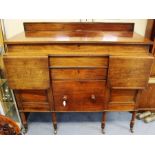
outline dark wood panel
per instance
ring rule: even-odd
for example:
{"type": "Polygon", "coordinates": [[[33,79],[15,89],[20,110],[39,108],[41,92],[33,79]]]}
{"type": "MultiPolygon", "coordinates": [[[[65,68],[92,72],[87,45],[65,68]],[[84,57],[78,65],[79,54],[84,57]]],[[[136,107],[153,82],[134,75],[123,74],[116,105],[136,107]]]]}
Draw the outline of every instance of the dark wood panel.
{"type": "Polygon", "coordinates": [[[25,23],[27,22],[24,23],[24,28],[25,32],[30,31],[73,31],[78,30],[95,31],[128,31],[133,32],[134,28],[134,23],[100,23],[94,22],[96,23],[91,22],[93,23],[73,22],[67,23],[62,22],[58,23],[46,22],[29,22],[25,23]]]}
{"type": "Polygon", "coordinates": [[[82,80],[86,79],[90,80],[88,79],[95,80],[101,80],[106,79],[107,75],[107,69],[102,69],[95,68],[91,69],[51,69],[51,76],[53,80],[82,80]]]}
{"type": "Polygon", "coordinates": [[[150,73],[151,71],[151,67],[153,62],[153,58],[152,56],[142,57],[136,57],[118,56],[111,56],[109,62],[109,79],[110,87],[121,88],[135,88],[144,89],[147,85],[149,78],[150,73]]]}
{"type": "Polygon", "coordinates": [[[48,61],[48,57],[46,56],[13,56],[5,55],[3,59],[4,59],[4,63],[6,71],[7,78],[9,85],[10,88],[15,89],[45,89],[49,88],[49,80],[48,61]]]}
{"type": "Polygon", "coordinates": [[[53,67],[89,67],[87,66],[92,67],[107,67],[108,65],[108,57],[97,57],[93,56],[95,57],[51,57],[50,60],[50,66],[53,67]]]}

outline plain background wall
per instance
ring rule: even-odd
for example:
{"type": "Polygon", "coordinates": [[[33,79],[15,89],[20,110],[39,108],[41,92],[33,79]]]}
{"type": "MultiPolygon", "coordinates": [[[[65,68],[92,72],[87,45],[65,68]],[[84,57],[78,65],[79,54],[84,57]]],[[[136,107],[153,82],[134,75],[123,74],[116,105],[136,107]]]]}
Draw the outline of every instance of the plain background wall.
{"type": "Polygon", "coordinates": [[[4,21],[3,19],[6,33],[6,37],[9,38],[23,31],[24,31],[23,26],[23,22],[31,22],[46,21],[53,22],[51,21],[62,22],[60,21],[65,22],[76,22],[80,21],[85,22],[85,21],[90,22],[119,22],[133,22],[135,23],[135,27],[134,31],[144,36],[145,35],[145,31],[147,23],[147,19],[111,19],[107,20],[99,19],[83,19],[79,20],[81,19],[66,20],[62,19],[64,20],[49,20],[51,19],[47,20],[42,19],[40,20],[21,20],[23,19],[19,20],[15,20],[5,19],[4,21]]]}

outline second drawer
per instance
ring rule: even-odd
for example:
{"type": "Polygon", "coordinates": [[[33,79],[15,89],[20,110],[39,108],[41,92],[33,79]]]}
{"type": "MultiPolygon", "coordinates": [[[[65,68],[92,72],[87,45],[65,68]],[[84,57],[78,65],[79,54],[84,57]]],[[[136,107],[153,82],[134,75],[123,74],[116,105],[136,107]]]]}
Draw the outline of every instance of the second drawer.
{"type": "Polygon", "coordinates": [[[103,68],[99,68],[85,69],[84,68],[78,69],[70,69],[66,68],[68,69],[52,69],[50,70],[51,76],[53,80],[80,80],[86,79],[95,80],[102,80],[106,79],[107,75],[107,69],[103,68]]]}

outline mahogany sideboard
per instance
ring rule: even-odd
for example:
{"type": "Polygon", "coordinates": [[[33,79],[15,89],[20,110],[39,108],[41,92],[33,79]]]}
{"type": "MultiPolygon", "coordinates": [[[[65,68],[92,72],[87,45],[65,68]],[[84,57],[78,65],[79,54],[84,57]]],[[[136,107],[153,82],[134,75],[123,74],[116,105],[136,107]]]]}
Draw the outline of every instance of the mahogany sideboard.
{"type": "MultiPolygon", "coordinates": [[[[144,109],[155,110],[155,105],[154,98],[149,105],[143,101],[143,95],[145,91],[149,92],[148,88],[148,84],[153,78],[150,79],[150,73],[154,76],[155,71],[151,70],[154,59],[153,54],[148,50],[153,44],[153,42],[139,35],[134,32],[134,23],[52,23],[46,22],[32,23],[24,23],[24,32],[17,35],[12,38],[5,40],[6,49],[6,53],[4,56],[4,63],[9,86],[14,92],[22,120],[25,127],[27,127],[27,121],[26,114],[30,112],[51,112],[55,134],[57,131],[57,127],[56,112],[102,112],[103,114],[101,125],[102,131],[104,132],[106,117],[106,112],[111,111],[128,111],[132,112],[132,116],[130,124],[130,129],[132,133],[135,120],[136,112],[144,109]]],[[[155,86],[151,88],[155,90],[155,86]]]]}

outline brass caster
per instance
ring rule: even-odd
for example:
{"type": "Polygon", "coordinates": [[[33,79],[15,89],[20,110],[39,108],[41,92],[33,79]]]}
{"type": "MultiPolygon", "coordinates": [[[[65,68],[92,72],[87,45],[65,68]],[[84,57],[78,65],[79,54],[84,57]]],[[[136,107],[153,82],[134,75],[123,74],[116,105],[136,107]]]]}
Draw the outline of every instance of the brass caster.
{"type": "Polygon", "coordinates": [[[55,128],[54,133],[55,136],[57,134],[57,130],[55,128]]]}
{"type": "Polygon", "coordinates": [[[28,127],[26,126],[24,127],[22,127],[21,132],[24,136],[27,132],[28,130],[28,127]]]}
{"type": "Polygon", "coordinates": [[[133,133],[134,133],[134,132],[133,128],[130,128],[130,132],[133,133]]]}
{"type": "Polygon", "coordinates": [[[102,134],[105,134],[105,132],[103,128],[102,130],[102,134]]]}

